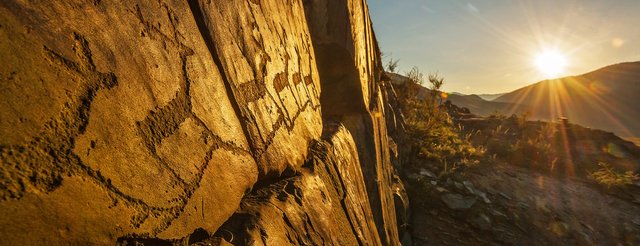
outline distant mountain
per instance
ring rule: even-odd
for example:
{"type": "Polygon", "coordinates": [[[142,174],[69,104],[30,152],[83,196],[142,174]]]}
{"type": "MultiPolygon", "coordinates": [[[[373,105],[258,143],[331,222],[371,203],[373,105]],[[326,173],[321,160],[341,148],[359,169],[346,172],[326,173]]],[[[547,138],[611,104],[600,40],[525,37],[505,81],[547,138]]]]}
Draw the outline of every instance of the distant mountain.
{"type": "Polygon", "coordinates": [[[466,96],[467,94],[460,93],[458,92],[448,92],[448,94],[457,95],[462,96],[466,96]]]}
{"type": "Polygon", "coordinates": [[[501,96],[507,94],[505,93],[501,93],[497,94],[475,94],[485,100],[490,101],[491,101],[501,96]]]}
{"type": "MultiPolygon", "coordinates": [[[[487,116],[495,112],[499,112],[506,115],[517,114],[524,112],[523,106],[511,103],[487,101],[478,95],[467,95],[457,92],[451,92],[446,95],[448,95],[447,99],[457,106],[468,108],[473,114],[481,116],[487,116]]],[[[408,77],[395,73],[387,73],[392,82],[397,85],[400,85],[409,81],[408,77]]],[[[426,96],[429,90],[429,89],[423,87],[423,91],[419,92],[417,96],[426,96]]]]}
{"type": "Polygon", "coordinates": [[[456,92],[448,92],[449,95],[468,96],[477,96],[481,98],[486,101],[491,101],[507,93],[491,94],[467,94],[456,92]]]}
{"type": "Polygon", "coordinates": [[[472,113],[481,116],[487,116],[495,112],[499,112],[508,116],[512,114],[519,114],[525,111],[526,108],[514,103],[488,101],[482,98],[478,95],[461,95],[453,94],[449,93],[447,99],[457,106],[468,108],[472,113]]]}
{"type": "Polygon", "coordinates": [[[506,94],[492,100],[496,102],[518,104],[521,108],[530,111],[532,119],[551,120],[566,116],[571,121],[586,126],[615,132],[618,136],[633,137],[640,137],[640,62],[630,62],[612,65],[581,75],[541,81],[506,94]]]}

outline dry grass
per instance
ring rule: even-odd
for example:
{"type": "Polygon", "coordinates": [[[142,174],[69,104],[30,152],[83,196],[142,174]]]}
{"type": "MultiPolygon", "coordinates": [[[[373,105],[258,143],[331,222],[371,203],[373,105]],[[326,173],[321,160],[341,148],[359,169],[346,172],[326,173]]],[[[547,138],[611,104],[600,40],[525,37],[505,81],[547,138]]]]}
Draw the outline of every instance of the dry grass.
{"type": "Polygon", "coordinates": [[[609,188],[613,186],[620,186],[632,184],[632,183],[640,178],[637,174],[635,174],[631,171],[624,172],[624,173],[616,171],[608,164],[604,163],[599,163],[600,169],[594,172],[590,175],[594,180],[600,184],[605,185],[609,188]]]}

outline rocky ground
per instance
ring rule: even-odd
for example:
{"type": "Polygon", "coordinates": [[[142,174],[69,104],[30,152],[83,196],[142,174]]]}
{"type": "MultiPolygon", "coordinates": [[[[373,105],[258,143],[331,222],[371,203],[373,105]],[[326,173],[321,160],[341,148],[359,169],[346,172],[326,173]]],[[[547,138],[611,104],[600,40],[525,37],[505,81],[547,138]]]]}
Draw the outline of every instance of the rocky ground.
{"type": "Polygon", "coordinates": [[[589,180],[578,178],[562,178],[503,163],[487,165],[487,164],[447,178],[439,178],[432,172],[426,169],[408,175],[409,189],[412,205],[412,220],[411,227],[414,245],[476,245],[481,244],[536,245],[640,245],[640,184],[637,183],[626,191],[627,196],[620,196],[622,190],[608,190],[597,185],[589,180]]]}
{"type": "Polygon", "coordinates": [[[435,125],[438,134],[419,134],[420,122],[407,124],[408,132],[403,149],[408,160],[401,169],[411,203],[411,220],[407,227],[412,233],[412,245],[640,245],[640,180],[636,179],[640,168],[640,147],[609,132],[573,124],[566,119],[556,122],[528,121],[526,116],[500,116],[481,117],[471,114],[469,109],[459,107],[447,101],[440,107],[446,109],[453,124],[435,125]],[[606,179],[595,180],[594,173],[608,170],[606,179]]]}

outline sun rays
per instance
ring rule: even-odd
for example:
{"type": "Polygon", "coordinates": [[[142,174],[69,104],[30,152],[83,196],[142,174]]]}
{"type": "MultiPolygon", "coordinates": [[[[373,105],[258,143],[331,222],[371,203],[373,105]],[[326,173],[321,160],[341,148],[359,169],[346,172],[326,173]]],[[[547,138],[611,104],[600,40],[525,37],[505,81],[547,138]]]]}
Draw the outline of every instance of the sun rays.
{"type": "Polygon", "coordinates": [[[560,52],[556,50],[547,49],[543,51],[537,55],[534,62],[538,70],[545,75],[551,77],[557,76],[565,72],[565,69],[568,64],[566,56],[560,52]]]}

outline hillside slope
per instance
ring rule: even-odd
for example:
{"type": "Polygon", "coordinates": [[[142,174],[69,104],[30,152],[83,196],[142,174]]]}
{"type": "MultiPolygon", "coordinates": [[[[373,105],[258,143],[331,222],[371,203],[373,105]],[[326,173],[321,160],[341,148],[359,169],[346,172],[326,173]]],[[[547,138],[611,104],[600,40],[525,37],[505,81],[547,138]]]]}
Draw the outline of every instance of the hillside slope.
{"type": "Polygon", "coordinates": [[[488,101],[484,99],[477,95],[461,95],[449,94],[447,98],[449,100],[454,104],[461,107],[467,108],[473,113],[482,116],[487,116],[497,112],[507,115],[518,114],[525,112],[526,107],[514,103],[504,102],[500,102],[488,101]]]}
{"type": "Polygon", "coordinates": [[[461,126],[461,135],[467,136],[476,148],[484,150],[484,156],[477,164],[466,166],[453,172],[442,172],[442,164],[423,160],[416,169],[402,169],[408,180],[408,191],[412,206],[411,229],[415,245],[638,245],[640,241],[640,180],[606,184],[591,175],[602,168],[603,163],[607,163],[615,173],[640,173],[640,147],[622,139],[609,132],[586,128],[573,124],[563,124],[533,121],[526,122],[516,117],[475,117],[464,114],[465,110],[449,105],[456,124],[461,126]]]}
{"type": "MultiPolygon", "coordinates": [[[[498,112],[508,115],[515,114],[520,114],[525,112],[526,107],[517,104],[506,102],[496,102],[483,99],[480,95],[466,95],[454,92],[452,93],[447,93],[447,100],[451,101],[455,105],[469,109],[474,114],[482,116],[487,116],[493,113],[498,112]]],[[[409,81],[409,77],[395,73],[387,73],[394,84],[401,85],[409,81]]],[[[419,95],[426,96],[430,90],[424,87],[420,87],[419,95]]],[[[495,94],[499,96],[503,94],[495,94]]]]}
{"type": "Polygon", "coordinates": [[[629,137],[634,136],[640,136],[640,106],[640,97],[640,62],[630,62],[608,66],[582,75],[542,81],[506,94],[495,99],[494,102],[513,103],[522,105],[531,113],[531,117],[535,119],[552,120],[562,117],[568,117],[570,121],[586,126],[612,131],[621,136],[629,137]]]}

